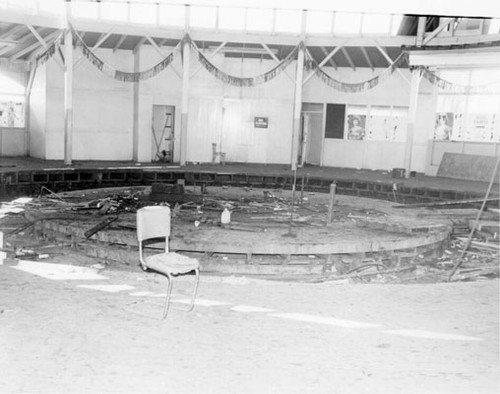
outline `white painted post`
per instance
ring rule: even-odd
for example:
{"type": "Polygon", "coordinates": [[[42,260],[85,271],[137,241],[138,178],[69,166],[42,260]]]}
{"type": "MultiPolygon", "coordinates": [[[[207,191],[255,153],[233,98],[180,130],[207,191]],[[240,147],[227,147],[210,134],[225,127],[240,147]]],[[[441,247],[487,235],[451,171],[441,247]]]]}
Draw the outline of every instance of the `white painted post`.
{"type": "Polygon", "coordinates": [[[65,112],[64,143],[64,164],[68,165],[72,165],[72,151],[73,117],[73,52],[72,35],[70,27],[71,9],[71,0],[66,0],[66,29],[64,33],[64,54],[65,60],[64,83],[64,104],[65,112]]]}
{"type": "Polygon", "coordinates": [[[412,71],[411,89],[410,94],[409,111],[408,115],[407,136],[406,140],[404,161],[405,165],[405,175],[408,179],[410,177],[413,146],[414,135],[416,116],[416,111],[418,100],[418,95],[420,83],[421,79],[420,70],[416,69],[412,71]]]}
{"type": "MultiPolygon", "coordinates": [[[[190,43],[187,39],[183,44],[182,53],[183,68],[182,87],[182,98],[181,119],[180,142],[180,165],[185,165],[187,157],[187,142],[188,120],[189,92],[189,82],[190,60],[190,43]]],[[[187,34],[189,31],[190,8],[186,4],[186,11],[185,30],[187,34]]]]}
{"type": "MultiPolygon", "coordinates": [[[[303,76],[305,52],[305,45],[302,45],[299,49],[298,54],[296,74],[295,85],[295,91],[294,114],[292,136],[291,163],[291,171],[296,171],[297,167],[299,143],[299,138],[301,123],[302,94],[303,86],[303,76]]],[[[302,14],[301,42],[304,43],[305,33],[306,11],[303,9],[302,14]]]]}
{"type": "MultiPolygon", "coordinates": [[[[140,94],[140,82],[138,81],[133,83],[133,125],[132,158],[133,162],[139,162],[139,114],[140,110],[139,106],[140,94]]],[[[134,72],[140,72],[140,47],[133,53],[134,59],[134,72]]]]}

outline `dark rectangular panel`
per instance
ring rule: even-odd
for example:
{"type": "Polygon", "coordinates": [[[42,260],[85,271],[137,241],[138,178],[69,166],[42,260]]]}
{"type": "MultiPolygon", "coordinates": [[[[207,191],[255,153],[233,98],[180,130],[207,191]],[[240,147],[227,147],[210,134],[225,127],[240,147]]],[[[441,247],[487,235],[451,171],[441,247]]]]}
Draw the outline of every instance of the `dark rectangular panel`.
{"type": "Polygon", "coordinates": [[[327,109],[325,129],[325,138],[343,139],[344,135],[345,114],[346,110],[346,105],[342,104],[327,104],[327,109]]]}

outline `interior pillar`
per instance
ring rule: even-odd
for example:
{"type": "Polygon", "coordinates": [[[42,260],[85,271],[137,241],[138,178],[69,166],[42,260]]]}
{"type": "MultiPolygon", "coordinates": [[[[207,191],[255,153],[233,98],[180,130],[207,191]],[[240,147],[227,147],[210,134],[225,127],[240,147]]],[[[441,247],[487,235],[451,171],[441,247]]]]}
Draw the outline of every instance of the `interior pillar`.
{"type": "Polygon", "coordinates": [[[72,146],[73,128],[73,43],[72,34],[69,23],[71,15],[71,1],[66,0],[66,15],[67,25],[64,34],[64,59],[65,63],[64,76],[64,106],[65,110],[64,135],[64,165],[71,165],[73,157],[72,156],[73,150],[72,146]]]}
{"type": "MultiPolygon", "coordinates": [[[[140,82],[138,81],[133,83],[133,115],[132,148],[132,160],[135,162],[139,162],[139,142],[140,144],[139,135],[139,115],[140,111],[139,107],[140,97],[140,82]]],[[[140,72],[140,49],[134,51],[134,72],[140,72]]]]}
{"type": "Polygon", "coordinates": [[[183,44],[182,55],[183,68],[182,83],[182,96],[181,119],[180,142],[180,165],[185,165],[187,158],[187,142],[188,120],[189,92],[189,80],[190,58],[190,43],[187,39],[183,44]]]}
{"type": "Polygon", "coordinates": [[[405,173],[406,177],[410,177],[412,163],[413,142],[414,138],[416,115],[416,110],[418,102],[418,96],[420,83],[421,79],[420,70],[414,69],[412,72],[411,86],[410,90],[410,94],[409,111],[408,116],[407,135],[405,149],[404,161],[405,165],[405,173]]]}

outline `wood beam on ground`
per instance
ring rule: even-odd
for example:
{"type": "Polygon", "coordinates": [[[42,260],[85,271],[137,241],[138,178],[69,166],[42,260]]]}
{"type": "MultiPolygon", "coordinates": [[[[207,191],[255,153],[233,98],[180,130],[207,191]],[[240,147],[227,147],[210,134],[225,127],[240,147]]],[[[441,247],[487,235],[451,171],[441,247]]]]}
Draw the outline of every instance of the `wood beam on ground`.
{"type": "Polygon", "coordinates": [[[375,69],[374,65],[365,47],[360,47],[360,49],[362,52],[368,64],[372,71],[376,70],[375,69]]]}
{"type": "Polygon", "coordinates": [[[356,67],[353,61],[346,48],[344,47],[342,47],[341,50],[344,55],[346,58],[350,66],[353,70],[354,71],[356,71],[356,67]]]}

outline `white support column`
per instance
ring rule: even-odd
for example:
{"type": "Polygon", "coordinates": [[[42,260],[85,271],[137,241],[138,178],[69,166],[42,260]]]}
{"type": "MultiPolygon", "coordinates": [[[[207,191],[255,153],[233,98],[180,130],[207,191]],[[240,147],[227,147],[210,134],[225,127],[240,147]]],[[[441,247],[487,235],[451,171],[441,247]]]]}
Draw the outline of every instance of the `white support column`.
{"type": "MultiPolygon", "coordinates": [[[[188,121],[189,93],[190,63],[190,42],[186,39],[183,44],[182,51],[183,74],[182,75],[182,97],[181,116],[180,145],[180,165],[185,165],[187,157],[187,143],[188,121]]],[[[187,4],[185,7],[185,32],[189,33],[190,8],[187,4]]]]}
{"type": "Polygon", "coordinates": [[[405,148],[405,154],[404,158],[405,172],[406,177],[410,177],[410,175],[412,164],[412,157],[414,134],[415,130],[416,112],[418,101],[418,97],[419,89],[421,78],[420,70],[416,69],[412,71],[411,87],[410,92],[409,112],[408,115],[407,136],[405,148]]]}
{"type": "MultiPolygon", "coordinates": [[[[140,107],[139,109],[140,99],[140,81],[138,81],[133,83],[133,125],[132,148],[132,160],[135,162],[139,162],[139,123],[140,107]]],[[[140,72],[140,49],[133,52],[134,60],[134,72],[140,72]]]]}
{"type": "MultiPolygon", "coordinates": [[[[297,167],[299,144],[299,139],[301,123],[302,94],[303,88],[304,59],[305,57],[305,46],[306,45],[301,45],[298,52],[295,85],[295,91],[294,114],[292,134],[291,164],[291,170],[296,171],[297,167]]],[[[305,34],[306,11],[302,10],[301,42],[304,44],[305,34]]]]}
{"type": "Polygon", "coordinates": [[[34,68],[29,72],[27,85],[25,93],[25,131],[24,148],[24,152],[26,156],[30,157],[30,109],[31,111],[30,100],[31,92],[34,80],[36,73],[36,68],[34,68]]]}
{"type": "Polygon", "coordinates": [[[69,24],[71,13],[71,0],[66,0],[66,17],[67,25],[64,34],[64,53],[65,61],[64,84],[64,106],[65,110],[64,137],[64,164],[71,165],[72,161],[73,145],[72,141],[73,133],[73,52],[72,35],[69,24]]]}

